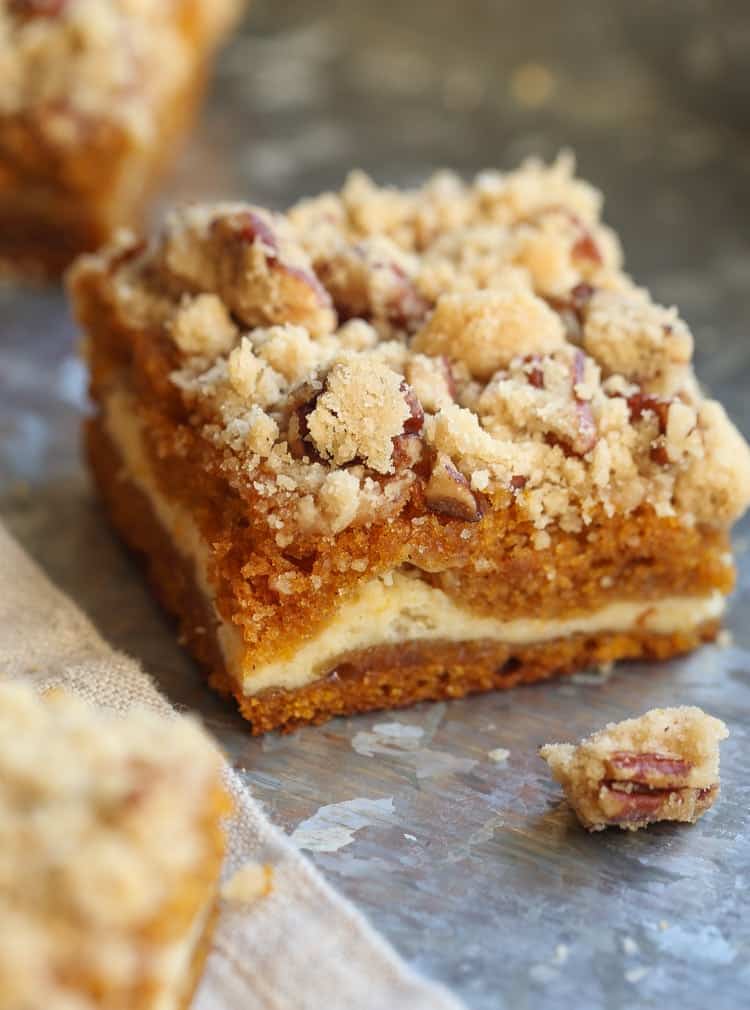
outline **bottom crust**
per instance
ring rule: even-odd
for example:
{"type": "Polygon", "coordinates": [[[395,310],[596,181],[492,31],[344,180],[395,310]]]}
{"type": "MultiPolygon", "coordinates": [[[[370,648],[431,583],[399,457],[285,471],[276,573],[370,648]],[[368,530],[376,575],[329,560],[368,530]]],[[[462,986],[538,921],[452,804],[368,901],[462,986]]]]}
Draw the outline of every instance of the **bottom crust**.
{"type": "Polygon", "coordinates": [[[664,659],[687,652],[716,637],[721,624],[717,619],[669,635],[637,630],[572,636],[524,646],[486,640],[466,642],[412,641],[373,647],[340,657],[334,669],[319,680],[293,690],[269,689],[252,696],[245,695],[226,667],[217,636],[217,619],[196,581],[192,566],[178,553],[142,491],[126,477],[117,449],[95,419],[86,428],[89,460],[112,523],[128,545],[143,558],[152,587],[164,607],[178,619],[182,639],[207,672],[211,684],[223,693],[233,695],[256,735],[272,730],[291,731],[303,724],[319,724],[335,716],[411,705],[421,701],[459,698],[474,693],[532,683],[621,659],[664,659]]]}

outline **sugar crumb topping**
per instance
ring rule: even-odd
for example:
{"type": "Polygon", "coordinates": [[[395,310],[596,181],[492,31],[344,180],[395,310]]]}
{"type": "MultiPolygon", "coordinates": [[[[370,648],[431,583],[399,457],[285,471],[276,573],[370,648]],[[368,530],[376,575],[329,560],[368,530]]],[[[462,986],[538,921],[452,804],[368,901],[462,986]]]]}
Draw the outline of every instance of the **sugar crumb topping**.
{"type": "Polygon", "coordinates": [[[553,524],[578,530],[597,514],[627,513],[643,505],[686,522],[731,523],[750,503],[750,452],[720,406],[701,395],[692,368],[693,336],[675,309],[658,305],[623,272],[618,241],[600,221],[601,197],[594,188],[574,177],[572,159],[563,155],[551,165],[529,160],[513,173],[484,172],[469,183],[443,172],[413,191],[378,186],[360,172],[352,174],[341,191],[302,201],[283,215],[244,204],[212,204],[175,211],[152,244],[84,259],[76,270],[108,270],[122,312],[172,336],[172,379],[185,401],[190,421],[226,455],[227,471],[238,484],[278,503],[269,512],[281,538],[289,515],[304,528],[333,533],[394,514],[410,500],[414,509],[476,521],[491,503],[516,503],[541,531],[553,524]]]}

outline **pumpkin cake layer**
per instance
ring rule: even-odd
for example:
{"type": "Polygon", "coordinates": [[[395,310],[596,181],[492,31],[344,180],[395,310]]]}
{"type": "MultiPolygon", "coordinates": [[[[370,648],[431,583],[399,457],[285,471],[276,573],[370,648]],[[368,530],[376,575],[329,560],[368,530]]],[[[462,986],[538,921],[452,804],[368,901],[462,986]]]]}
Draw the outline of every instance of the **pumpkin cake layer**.
{"type": "Polygon", "coordinates": [[[733,575],[728,530],[750,501],[750,454],[720,406],[702,396],[691,368],[692,338],[677,312],[657,305],[622,272],[617,242],[599,220],[599,195],[572,176],[568,160],[547,167],[533,161],[511,174],[487,173],[468,185],[443,174],[415,192],[380,189],[358,174],[339,193],[304,202],[282,216],[240,203],[179,210],[150,244],[124,235],[109,249],[80,261],[70,276],[73,300],[84,329],[96,415],[89,426],[89,455],[107,508],[125,539],[142,554],[160,598],[179,617],[183,636],[221,690],[230,690],[257,732],[356,711],[512,685],[622,657],[668,657],[715,635],[733,575]]]}
{"type": "Polygon", "coordinates": [[[56,1010],[75,1006],[81,1010],[186,1010],[200,977],[216,915],[219,878],[225,843],[221,821],[231,803],[222,783],[219,753],[193,721],[136,711],[120,717],[101,713],[62,691],[39,697],[27,685],[0,684],[0,806],[3,858],[0,873],[0,918],[4,926],[0,957],[0,1005],[9,1010],[56,1010]]]}
{"type": "Polygon", "coordinates": [[[193,118],[213,52],[243,8],[243,0],[178,0],[163,4],[144,4],[138,0],[1,0],[0,13],[0,262],[10,269],[58,274],[79,252],[97,247],[121,225],[134,223],[193,118]]]}

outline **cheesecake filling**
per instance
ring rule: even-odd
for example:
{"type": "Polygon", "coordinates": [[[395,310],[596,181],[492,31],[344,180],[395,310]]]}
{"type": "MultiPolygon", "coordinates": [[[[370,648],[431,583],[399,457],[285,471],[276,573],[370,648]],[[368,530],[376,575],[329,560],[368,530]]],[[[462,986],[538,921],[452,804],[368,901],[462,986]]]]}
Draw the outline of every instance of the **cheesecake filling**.
{"type": "Polygon", "coordinates": [[[524,617],[507,620],[472,613],[456,604],[446,593],[424,582],[414,570],[392,572],[364,583],[355,595],[344,601],[329,622],[286,657],[258,664],[237,626],[220,616],[214,604],[214,591],[208,576],[210,549],[186,507],[168,499],[160,489],[147,452],[134,397],[121,389],[108,395],[104,422],[109,436],[122,456],[128,477],[148,499],[158,519],[180,554],[192,564],[198,586],[216,614],[218,639],[228,672],[249,696],[270,688],[297,689],[327,674],[343,655],[376,646],[409,641],[465,641],[488,640],[523,646],[575,635],[639,630],[653,634],[671,634],[720,618],[725,606],[725,598],[718,590],[702,596],[672,596],[653,601],[616,601],[584,614],[563,618],[524,617]]]}

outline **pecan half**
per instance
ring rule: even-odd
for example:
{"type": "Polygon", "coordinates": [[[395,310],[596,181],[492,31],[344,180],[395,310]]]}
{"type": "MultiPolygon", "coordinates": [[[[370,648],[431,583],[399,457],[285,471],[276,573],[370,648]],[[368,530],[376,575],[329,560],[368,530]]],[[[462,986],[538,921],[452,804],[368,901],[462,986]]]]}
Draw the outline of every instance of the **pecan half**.
{"type": "Polygon", "coordinates": [[[456,469],[449,457],[441,454],[437,459],[425,489],[425,500],[428,509],[434,513],[469,522],[478,522],[485,512],[481,498],[473,492],[466,477],[456,469]]]}
{"type": "Polygon", "coordinates": [[[646,822],[655,819],[672,793],[668,790],[661,790],[642,792],[638,791],[628,792],[615,790],[604,784],[600,791],[599,800],[603,813],[611,823],[646,822]]]}
{"type": "Polygon", "coordinates": [[[687,785],[692,766],[688,761],[674,756],[651,752],[618,751],[610,755],[606,762],[608,776],[614,781],[634,783],[652,788],[680,788],[687,785]]]}

